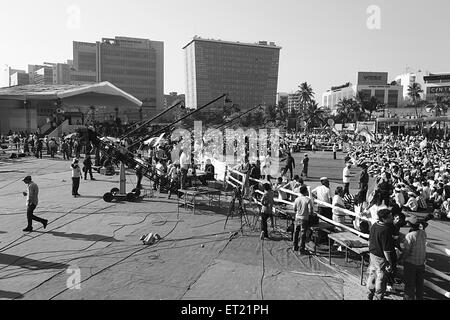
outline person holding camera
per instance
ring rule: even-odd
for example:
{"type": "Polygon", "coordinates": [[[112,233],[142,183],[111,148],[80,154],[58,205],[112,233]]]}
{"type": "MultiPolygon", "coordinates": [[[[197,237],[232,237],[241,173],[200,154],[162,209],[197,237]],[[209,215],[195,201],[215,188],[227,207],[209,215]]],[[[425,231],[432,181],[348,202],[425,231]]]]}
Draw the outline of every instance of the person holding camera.
{"type": "Polygon", "coordinates": [[[80,168],[78,159],[74,158],[71,165],[72,173],[72,193],[73,197],[81,196],[80,195],[78,192],[79,187],[80,183],[80,178],[81,180],[82,173],[80,168]]]}

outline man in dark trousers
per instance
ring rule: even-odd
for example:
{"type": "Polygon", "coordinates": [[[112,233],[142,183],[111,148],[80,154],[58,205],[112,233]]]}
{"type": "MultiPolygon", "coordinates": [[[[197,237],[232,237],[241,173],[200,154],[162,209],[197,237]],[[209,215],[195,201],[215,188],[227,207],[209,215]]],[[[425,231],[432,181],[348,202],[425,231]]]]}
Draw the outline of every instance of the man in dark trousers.
{"type": "Polygon", "coordinates": [[[42,223],[45,230],[48,223],[48,220],[37,217],[33,214],[35,209],[38,204],[38,194],[39,190],[37,184],[33,182],[31,176],[27,176],[22,180],[27,186],[27,191],[22,194],[27,197],[26,203],[27,205],[27,219],[28,223],[26,228],[22,230],[26,232],[33,232],[32,221],[34,220],[42,223]]]}
{"type": "Polygon", "coordinates": [[[84,180],[88,179],[87,178],[87,174],[89,173],[90,175],[90,179],[92,180],[96,180],[93,178],[92,169],[92,162],[91,158],[89,154],[87,154],[84,159],[83,164],[84,180]]]}
{"type": "Polygon", "coordinates": [[[283,175],[285,175],[289,169],[290,172],[290,180],[294,179],[293,178],[293,169],[295,169],[295,161],[289,151],[287,154],[286,160],[286,164],[284,169],[283,170],[283,175]]]}
{"type": "MultiPolygon", "coordinates": [[[[136,180],[137,178],[136,188],[138,189],[142,189],[142,188],[143,168],[140,162],[141,161],[137,161],[139,162],[136,166],[135,170],[136,180]]],[[[138,154],[137,156],[139,160],[142,160],[142,158],[141,154],[138,154]]]]}
{"type": "Polygon", "coordinates": [[[308,176],[308,172],[309,158],[307,154],[305,154],[305,156],[303,160],[303,169],[301,175],[303,178],[303,174],[306,178],[308,176]]]}
{"type": "Polygon", "coordinates": [[[369,240],[370,263],[368,271],[369,275],[367,281],[367,289],[369,290],[368,299],[371,300],[382,300],[386,291],[388,273],[391,273],[393,269],[392,253],[394,250],[394,244],[392,223],[393,221],[392,215],[389,209],[383,209],[377,212],[378,217],[378,221],[371,226],[369,240]]]}
{"type": "Polygon", "coordinates": [[[369,179],[369,175],[367,171],[367,165],[365,164],[362,165],[362,170],[360,176],[359,184],[360,192],[361,196],[365,198],[363,199],[366,199],[368,189],[369,179]]]}

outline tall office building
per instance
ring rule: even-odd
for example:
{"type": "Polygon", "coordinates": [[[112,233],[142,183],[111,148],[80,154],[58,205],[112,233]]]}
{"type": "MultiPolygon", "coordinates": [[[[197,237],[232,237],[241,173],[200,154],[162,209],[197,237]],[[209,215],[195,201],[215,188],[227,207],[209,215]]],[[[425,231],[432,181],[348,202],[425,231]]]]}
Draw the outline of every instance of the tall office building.
{"type": "Polygon", "coordinates": [[[29,83],[32,84],[39,84],[50,85],[54,84],[53,79],[53,64],[49,64],[45,63],[42,65],[28,65],[29,83]]]}
{"type": "Polygon", "coordinates": [[[73,41],[73,67],[71,73],[71,82],[74,84],[80,84],[93,83],[97,82],[97,45],[94,43],[79,42],[73,41]]]}
{"type": "Polygon", "coordinates": [[[153,114],[163,108],[164,100],[164,77],[163,73],[164,61],[164,51],[163,42],[159,41],[151,41],[147,39],[142,39],[122,37],[117,37],[114,39],[103,38],[101,42],[97,42],[97,79],[99,82],[108,81],[125,91],[140,99],[143,103],[143,115],[146,116],[153,114]]]}
{"type": "MultiPolygon", "coordinates": [[[[275,105],[276,101],[280,47],[276,46],[273,42],[268,43],[264,41],[252,44],[248,43],[232,42],[194,37],[183,49],[185,50],[186,84],[186,108],[198,108],[224,93],[228,93],[231,100],[243,110],[251,108],[260,104],[275,105]]],[[[220,101],[205,110],[212,112],[222,111],[224,101],[220,101]]]]}
{"type": "Polygon", "coordinates": [[[123,90],[139,99],[143,102],[142,116],[147,117],[159,111],[164,107],[164,76],[163,72],[164,64],[164,44],[160,41],[152,41],[147,39],[143,39],[124,37],[116,37],[114,38],[104,38],[100,41],[95,43],[77,42],[73,42],[73,69],[71,77],[73,83],[97,82],[108,81],[123,90]]]}

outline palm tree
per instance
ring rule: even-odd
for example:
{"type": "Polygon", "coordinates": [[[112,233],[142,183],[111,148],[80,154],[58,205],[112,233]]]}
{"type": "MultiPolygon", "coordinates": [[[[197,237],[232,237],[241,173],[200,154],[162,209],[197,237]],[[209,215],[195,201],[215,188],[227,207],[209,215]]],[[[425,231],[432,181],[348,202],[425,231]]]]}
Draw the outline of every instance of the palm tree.
{"type": "Polygon", "coordinates": [[[325,117],[326,113],[324,108],[323,107],[319,107],[317,102],[313,100],[308,105],[304,111],[303,115],[301,119],[306,122],[307,126],[308,129],[316,127],[322,125],[325,119],[325,117]]]}
{"type": "Polygon", "coordinates": [[[424,92],[423,91],[421,88],[420,84],[414,82],[414,83],[408,86],[408,95],[412,101],[415,108],[416,118],[418,118],[417,103],[418,100],[419,102],[421,98],[420,93],[424,92]]]}
{"type": "Polygon", "coordinates": [[[301,110],[302,111],[306,108],[313,99],[314,95],[314,93],[312,87],[306,82],[299,84],[299,90],[296,92],[299,94],[301,110]]]}
{"type": "Polygon", "coordinates": [[[368,111],[369,113],[369,119],[372,119],[372,114],[373,112],[378,110],[385,105],[381,103],[373,96],[365,103],[364,104],[364,108],[363,106],[364,111],[368,111]]]}
{"type": "Polygon", "coordinates": [[[360,104],[355,100],[351,98],[345,98],[341,100],[340,100],[337,105],[337,118],[338,120],[343,122],[343,126],[344,128],[345,124],[351,121],[355,122],[363,118],[364,116],[364,112],[360,104]]]}

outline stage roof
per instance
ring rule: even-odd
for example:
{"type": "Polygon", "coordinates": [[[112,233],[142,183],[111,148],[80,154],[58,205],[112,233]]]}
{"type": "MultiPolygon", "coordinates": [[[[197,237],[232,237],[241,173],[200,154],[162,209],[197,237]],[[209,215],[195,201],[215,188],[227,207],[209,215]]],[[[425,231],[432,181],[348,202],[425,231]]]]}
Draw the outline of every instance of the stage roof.
{"type": "Polygon", "coordinates": [[[53,100],[61,99],[65,104],[105,106],[118,107],[138,107],[142,106],[142,102],[138,99],[108,82],[74,85],[40,85],[36,84],[16,86],[0,88],[0,100],[53,100]]]}

